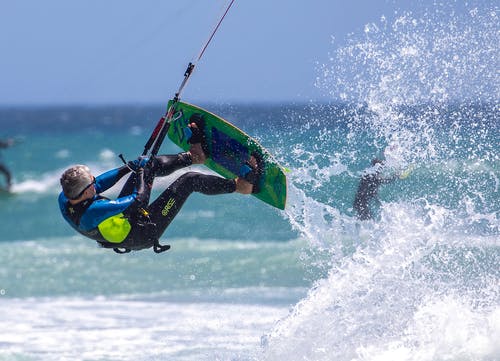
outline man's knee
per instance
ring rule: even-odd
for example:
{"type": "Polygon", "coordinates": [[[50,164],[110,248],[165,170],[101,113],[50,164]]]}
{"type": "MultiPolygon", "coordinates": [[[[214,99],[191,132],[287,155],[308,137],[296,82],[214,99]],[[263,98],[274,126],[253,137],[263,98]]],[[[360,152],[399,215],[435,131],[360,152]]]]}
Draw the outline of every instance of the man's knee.
{"type": "Polygon", "coordinates": [[[156,176],[165,176],[170,174],[177,170],[191,165],[192,164],[191,159],[188,153],[180,153],[176,155],[163,155],[155,156],[152,162],[152,169],[156,176]]]}
{"type": "Polygon", "coordinates": [[[196,172],[189,171],[180,176],[177,180],[181,183],[184,184],[192,184],[200,177],[200,173],[196,172]]]}

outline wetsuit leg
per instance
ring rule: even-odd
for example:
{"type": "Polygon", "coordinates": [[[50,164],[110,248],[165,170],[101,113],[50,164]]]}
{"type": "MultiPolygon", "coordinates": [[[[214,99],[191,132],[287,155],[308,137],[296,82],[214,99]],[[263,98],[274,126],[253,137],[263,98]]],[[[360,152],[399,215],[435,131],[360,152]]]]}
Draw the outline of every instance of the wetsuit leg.
{"type": "MultiPolygon", "coordinates": [[[[154,177],[160,177],[168,175],[179,169],[192,165],[192,161],[189,153],[185,152],[174,155],[165,155],[155,156],[150,168],[145,170],[144,178],[148,183],[149,187],[152,187],[154,177]]],[[[129,176],[129,177],[121,191],[118,197],[122,197],[133,193],[136,186],[136,178],[134,173],[129,176]]]]}
{"type": "Polygon", "coordinates": [[[9,187],[11,186],[11,176],[10,172],[4,165],[0,163],[0,172],[4,174],[6,179],[6,186],[9,187]]]}
{"type": "Polygon", "coordinates": [[[358,219],[363,220],[368,220],[373,218],[371,212],[370,208],[369,208],[368,204],[364,204],[366,205],[359,205],[354,207],[357,212],[358,218],[358,219]]]}
{"type": "Polygon", "coordinates": [[[362,192],[358,192],[356,196],[353,204],[353,208],[356,210],[357,214],[357,218],[361,220],[367,220],[372,218],[372,216],[369,203],[370,198],[366,194],[362,192]]]}
{"type": "Polygon", "coordinates": [[[227,179],[212,175],[208,175],[196,172],[187,172],[181,176],[168,187],[148,208],[152,222],[156,224],[157,237],[159,238],[178,213],[189,196],[194,192],[199,192],[208,195],[214,195],[232,193],[236,190],[236,182],[232,179],[227,179]]]}
{"type": "Polygon", "coordinates": [[[164,155],[156,156],[153,163],[154,177],[160,177],[167,176],[175,171],[191,165],[192,165],[192,159],[189,153],[185,152],[175,155],[164,155]]]}

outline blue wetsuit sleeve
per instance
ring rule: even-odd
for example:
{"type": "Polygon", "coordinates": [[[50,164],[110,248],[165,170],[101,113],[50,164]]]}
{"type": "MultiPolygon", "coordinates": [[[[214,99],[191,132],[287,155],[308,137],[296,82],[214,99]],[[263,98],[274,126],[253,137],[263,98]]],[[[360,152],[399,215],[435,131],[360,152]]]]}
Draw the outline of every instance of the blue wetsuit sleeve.
{"type": "Polygon", "coordinates": [[[130,172],[129,168],[125,166],[121,166],[123,167],[116,168],[108,171],[96,177],[96,183],[95,185],[97,193],[101,193],[107,190],[117,183],[122,177],[130,172]]]}

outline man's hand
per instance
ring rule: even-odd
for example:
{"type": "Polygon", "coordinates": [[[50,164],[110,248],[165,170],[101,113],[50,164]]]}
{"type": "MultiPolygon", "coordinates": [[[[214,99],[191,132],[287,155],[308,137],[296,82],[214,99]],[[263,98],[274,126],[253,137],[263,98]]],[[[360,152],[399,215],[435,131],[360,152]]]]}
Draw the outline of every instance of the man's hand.
{"type": "Polygon", "coordinates": [[[135,160],[127,162],[127,166],[134,172],[137,172],[142,169],[146,166],[149,160],[149,157],[145,156],[140,156],[135,160]]]}

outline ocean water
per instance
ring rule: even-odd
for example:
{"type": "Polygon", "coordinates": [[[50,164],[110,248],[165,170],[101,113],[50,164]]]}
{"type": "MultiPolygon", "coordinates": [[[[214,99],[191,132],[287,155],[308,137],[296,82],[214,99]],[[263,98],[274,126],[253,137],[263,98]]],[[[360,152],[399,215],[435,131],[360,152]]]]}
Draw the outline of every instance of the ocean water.
{"type": "MultiPolygon", "coordinates": [[[[409,360],[470,360],[491,361],[500,359],[500,123],[498,65],[498,18],[495,10],[474,8],[464,15],[441,16],[442,8],[422,15],[405,13],[367,26],[363,34],[353,34],[342,47],[333,46],[331,62],[319,66],[317,85],[332,96],[342,94],[342,102],[297,104],[200,104],[255,136],[288,169],[288,201],[285,211],[273,209],[251,196],[231,195],[212,197],[193,195],[161,239],[173,248],[160,256],[149,250],[122,255],[95,247],[95,243],[74,233],[58,213],[59,174],[70,164],[87,163],[96,174],[119,165],[118,153],[130,158],[137,156],[164,109],[162,105],[7,107],[0,109],[1,136],[17,137],[19,144],[1,153],[14,175],[13,195],[0,195],[0,360],[409,360]],[[409,171],[409,177],[381,187],[373,221],[357,221],[352,204],[360,176],[373,157],[385,158],[390,172],[409,171]]],[[[179,173],[155,183],[155,194],[165,188],[179,173]]],[[[180,151],[166,140],[161,152],[170,153],[180,151]]]]}

